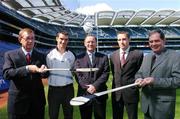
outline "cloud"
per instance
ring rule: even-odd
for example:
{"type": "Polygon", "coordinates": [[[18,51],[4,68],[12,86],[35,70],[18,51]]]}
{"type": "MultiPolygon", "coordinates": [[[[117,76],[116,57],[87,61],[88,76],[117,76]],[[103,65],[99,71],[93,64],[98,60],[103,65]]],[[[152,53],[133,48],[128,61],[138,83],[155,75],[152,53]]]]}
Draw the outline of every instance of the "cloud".
{"type": "Polygon", "coordinates": [[[94,15],[94,13],[101,11],[113,11],[113,10],[110,6],[105,3],[98,3],[98,4],[91,6],[87,6],[79,8],[75,10],[76,12],[88,15],[94,15]]]}

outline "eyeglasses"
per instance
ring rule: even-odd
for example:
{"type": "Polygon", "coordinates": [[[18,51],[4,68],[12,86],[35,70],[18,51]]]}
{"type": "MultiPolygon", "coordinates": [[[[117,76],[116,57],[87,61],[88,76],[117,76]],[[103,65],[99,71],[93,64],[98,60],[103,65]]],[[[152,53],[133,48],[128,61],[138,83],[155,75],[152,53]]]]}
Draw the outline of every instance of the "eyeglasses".
{"type": "Polygon", "coordinates": [[[117,41],[122,41],[127,40],[127,38],[123,38],[121,39],[117,39],[117,41]]]}
{"type": "Polygon", "coordinates": [[[36,38],[32,37],[20,37],[23,39],[27,41],[28,40],[34,40],[36,38]]]}

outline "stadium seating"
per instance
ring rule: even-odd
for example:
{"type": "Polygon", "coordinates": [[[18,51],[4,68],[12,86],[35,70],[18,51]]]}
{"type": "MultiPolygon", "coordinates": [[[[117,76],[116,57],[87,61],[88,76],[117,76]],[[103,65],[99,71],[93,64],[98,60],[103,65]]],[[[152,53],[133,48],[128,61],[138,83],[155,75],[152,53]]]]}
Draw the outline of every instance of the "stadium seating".
{"type": "Polygon", "coordinates": [[[14,49],[18,47],[19,47],[19,46],[13,43],[11,43],[5,42],[0,40],[0,92],[1,92],[8,89],[9,85],[9,81],[3,79],[2,73],[2,69],[4,61],[3,57],[5,52],[9,50],[14,49]]]}
{"type": "MultiPolygon", "coordinates": [[[[50,48],[55,47],[56,43],[55,38],[57,32],[63,31],[67,31],[69,34],[70,40],[68,46],[68,47],[76,53],[84,49],[83,42],[84,39],[86,35],[85,30],[84,32],[83,27],[79,26],[80,27],[74,26],[66,26],[58,25],[47,23],[42,22],[25,17],[10,9],[2,5],[0,5],[0,12],[3,16],[3,17],[0,21],[1,26],[0,29],[0,34],[3,34],[3,36],[6,36],[6,39],[10,39],[13,37],[17,37],[17,35],[20,29],[25,27],[29,27],[35,30],[36,36],[36,41],[37,47],[42,47],[47,49],[50,48]],[[9,19],[15,19],[13,20],[7,20],[9,19]]],[[[167,40],[167,47],[172,48],[177,50],[180,49],[180,40],[179,42],[180,34],[180,27],[176,26],[175,27],[171,26],[158,27],[156,26],[152,27],[152,26],[147,27],[143,26],[137,26],[129,27],[131,26],[125,27],[126,26],[120,27],[101,27],[103,26],[96,28],[96,26],[90,34],[94,34],[97,38],[98,42],[98,51],[111,53],[108,51],[113,51],[118,48],[118,46],[116,38],[116,33],[120,31],[125,31],[129,32],[131,37],[132,41],[131,43],[132,47],[143,50],[148,50],[148,32],[151,30],[156,29],[160,29],[165,33],[167,40]]]]}
{"type": "MultiPolygon", "coordinates": [[[[35,32],[36,36],[35,45],[38,50],[44,53],[48,52],[50,49],[55,47],[56,46],[56,42],[55,38],[57,33],[61,31],[68,31],[70,40],[69,41],[68,48],[72,51],[77,54],[81,51],[85,49],[83,43],[84,37],[85,39],[86,34],[82,26],[75,26],[57,25],[49,23],[42,22],[23,16],[14,10],[8,8],[0,4],[0,12],[1,16],[0,25],[0,37],[1,35],[0,42],[0,91],[5,90],[8,88],[8,81],[5,81],[2,76],[3,55],[8,50],[14,49],[18,47],[19,47],[17,39],[18,33],[21,28],[27,27],[32,28],[35,32]]],[[[180,26],[162,26],[164,27],[156,26],[118,26],[120,27],[114,26],[108,26],[104,27],[102,26],[100,27],[94,27],[91,33],[97,37],[97,51],[110,55],[114,50],[118,49],[117,39],[116,36],[117,32],[122,31],[126,31],[130,33],[131,39],[130,45],[136,49],[138,49],[143,50],[144,54],[149,53],[148,40],[148,32],[154,29],[161,29],[165,34],[167,39],[166,46],[166,47],[171,48],[176,50],[180,50],[180,26]]]]}

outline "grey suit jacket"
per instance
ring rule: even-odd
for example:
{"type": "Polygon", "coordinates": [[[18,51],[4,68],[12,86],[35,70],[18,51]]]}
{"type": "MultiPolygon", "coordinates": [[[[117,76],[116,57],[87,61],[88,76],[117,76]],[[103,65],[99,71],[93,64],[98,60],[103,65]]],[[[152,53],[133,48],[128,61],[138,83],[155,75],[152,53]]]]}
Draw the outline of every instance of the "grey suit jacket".
{"type": "Polygon", "coordinates": [[[160,113],[155,113],[155,111],[158,107],[161,111],[161,108],[164,115],[164,113],[169,114],[169,111],[171,111],[171,114],[170,114],[173,119],[174,115],[175,101],[176,95],[176,88],[180,87],[180,54],[172,50],[165,49],[163,53],[161,53],[159,57],[156,58],[156,61],[151,70],[151,65],[153,53],[146,55],[143,60],[141,67],[135,77],[138,78],[154,77],[155,79],[154,83],[152,85],[146,86],[143,88],[142,89],[142,94],[141,92],[142,98],[141,100],[142,104],[142,110],[145,114],[149,108],[149,110],[151,115],[153,115],[156,117],[157,117],[162,114],[160,113]]]}

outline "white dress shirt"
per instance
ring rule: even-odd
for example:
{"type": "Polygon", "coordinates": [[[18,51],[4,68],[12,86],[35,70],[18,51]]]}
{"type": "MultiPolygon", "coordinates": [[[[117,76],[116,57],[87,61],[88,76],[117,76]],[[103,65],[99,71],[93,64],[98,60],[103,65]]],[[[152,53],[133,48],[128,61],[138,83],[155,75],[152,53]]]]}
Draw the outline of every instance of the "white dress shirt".
{"type": "Polygon", "coordinates": [[[25,56],[29,53],[31,57],[32,53],[32,49],[30,52],[27,52],[24,48],[23,46],[22,49],[22,50],[25,55],[25,56]]]}

